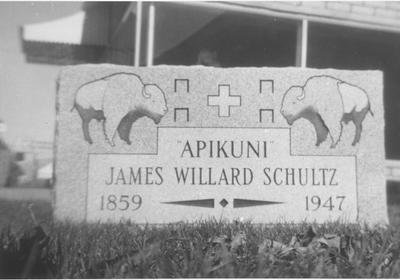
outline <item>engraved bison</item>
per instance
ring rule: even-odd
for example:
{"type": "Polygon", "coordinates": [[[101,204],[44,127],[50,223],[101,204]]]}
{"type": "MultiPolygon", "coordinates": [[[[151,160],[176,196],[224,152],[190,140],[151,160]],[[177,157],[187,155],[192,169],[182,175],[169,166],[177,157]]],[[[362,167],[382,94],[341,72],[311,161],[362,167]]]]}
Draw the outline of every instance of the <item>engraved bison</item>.
{"type": "Polygon", "coordinates": [[[368,96],[362,88],[343,81],[334,77],[322,75],[323,76],[313,76],[308,79],[303,86],[291,86],[285,93],[282,100],[281,113],[290,126],[295,121],[301,118],[309,120],[313,125],[315,129],[317,137],[316,146],[325,141],[329,134],[331,142],[331,148],[334,148],[340,140],[343,128],[343,123],[348,124],[351,120],[354,124],[356,129],[352,145],[356,145],[360,140],[362,129],[362,124],[368,112],[372,113],[368,96]]]}
{"type": "Polygon", "coordinates": [[[155,124],[159,123],[168,110],[164,93],[156,84],[144,84],[139,76],[131,73],[115,73],[86,83],[80,86],[76,92],[73,110],[77,110],[82,120],[82,127],[85,140],[91,144],[93,143],[89,131],[89,124],[92,119],[103,122],[103,130],[106,140],[113,147],[116,133],[118,132],[120,138],[128,144],[131,144],[129,137],[130,131],[134,122],[140,118],[147,117],[153,120],[155,124]]]}

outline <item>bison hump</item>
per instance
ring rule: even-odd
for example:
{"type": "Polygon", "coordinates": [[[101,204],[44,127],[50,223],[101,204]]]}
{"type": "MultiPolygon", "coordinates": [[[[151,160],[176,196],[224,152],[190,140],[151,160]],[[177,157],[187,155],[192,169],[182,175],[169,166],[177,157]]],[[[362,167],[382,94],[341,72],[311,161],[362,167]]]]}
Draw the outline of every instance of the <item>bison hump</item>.
{"type": "Polygon", "coordinates": [[[107,81],[103,80],[99,80],[84,85],[79,88],[77,92],[75,102],[85,109],[94,108],[92,109],[98,110],[102,110],[103,100],[105,92],[107,88],[107,81]]]}
{"type": "Polygon", "coordinates": [[[346,113],[350,113],[354,110],[357,112],[359,112],[366,108],[369,104],[368,96],[366,94],[364,90],[356,86],[348,84],[349,83],[343,82],[338,84],[338,89],[342,96],[344,111],[346,113]]]}

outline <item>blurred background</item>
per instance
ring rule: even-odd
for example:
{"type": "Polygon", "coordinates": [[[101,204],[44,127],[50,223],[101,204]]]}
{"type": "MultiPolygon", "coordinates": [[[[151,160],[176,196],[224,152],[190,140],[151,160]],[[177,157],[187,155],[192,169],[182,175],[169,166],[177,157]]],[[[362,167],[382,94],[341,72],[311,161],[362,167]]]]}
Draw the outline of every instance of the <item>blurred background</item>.
{"type": "Polygon", "coordinates": [[[56,80],[61,66],[85,63],[110,63],[137,66],[161,65],[206,65],[218,67],[250,66],[334,68],[343,69],[378,69],[384,71],[385,138],[389,202],[399,200],[400,162],[400,2],[348,2],[232,2],[215,2],[0,2],[0,189],[25,188],[51,188],[55,115],[56,80]]]}

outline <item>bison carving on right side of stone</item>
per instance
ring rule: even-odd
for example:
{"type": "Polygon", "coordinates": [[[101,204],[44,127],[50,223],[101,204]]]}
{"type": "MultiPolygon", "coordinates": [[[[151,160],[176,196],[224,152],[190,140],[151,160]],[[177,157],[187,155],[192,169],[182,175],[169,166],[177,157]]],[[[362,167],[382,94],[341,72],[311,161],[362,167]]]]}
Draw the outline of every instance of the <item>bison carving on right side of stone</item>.
{"type": "Polygon", "coordinates": [[[290,126],[297,120],[301,118],[309,120],[313,125],[315,129],[317,137],[316,146],[318,146],[327,139],[328,134],[331,141],[331,148],[334,148],[340,140],[343,128],[343,123],[348,124],[351,120],[354,124],[356,129],[354,138],[352,144],[354,146],[360,141],[362,129],[362,124],[368,112],[372,113],[368,96],[364,90],[359,87],[330,76],[323,75],[321,76],[313,76],[308,79],[303,86],[291,86],[285,93],[282,100],[281,113],[290,126]]]}
{"type": "Polygon", "coordinates": [[[127,144],[131,144],[129,137],[130,131],[133,123],[140,118],[147,117],[153,120],[157,125],[168,110],[164,93],[158,85],[154,84],[144,84],[138,75],[131,73],[115,73],[86,83],[82,85],[77,89],[73,109],[77,110],[82,120],[82,127],[85,140],[91,144],[93,143],[89,130],[89,122],[93,119],[103,122],[103,131],[106,139],[112,147],[114,144],[114,139],[117,132],[122,140],[124,140],[127,144]]]}

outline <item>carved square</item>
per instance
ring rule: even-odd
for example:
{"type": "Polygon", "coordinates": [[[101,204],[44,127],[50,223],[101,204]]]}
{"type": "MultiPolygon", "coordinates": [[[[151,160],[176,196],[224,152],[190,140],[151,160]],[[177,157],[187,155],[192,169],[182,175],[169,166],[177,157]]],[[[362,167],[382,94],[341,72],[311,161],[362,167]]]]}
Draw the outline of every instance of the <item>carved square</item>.
{"type": "Polygon", "coordinates": [[[264,79],[259,81],[259,93],[262,94],[273,94],[274,92],[274,80],[273,80],[264,79]]]}
{"type": "Polygon", "coordinates": [[[268,120],[273,123],[274,123],[274,109],[259,109],[259,121],[260,123],[265,121],[268,120]]]}
{"type": "Polygon", "coordinates": [[[174,111],[174,122],[176,122],[178,118],[180,118],[182,121],[182,117],[186,115],[186,122],[189,122],[189,108],[175,108],[174,111]],[[181,117],[178,117],[180,116],[181,116],[181,117]]]}

